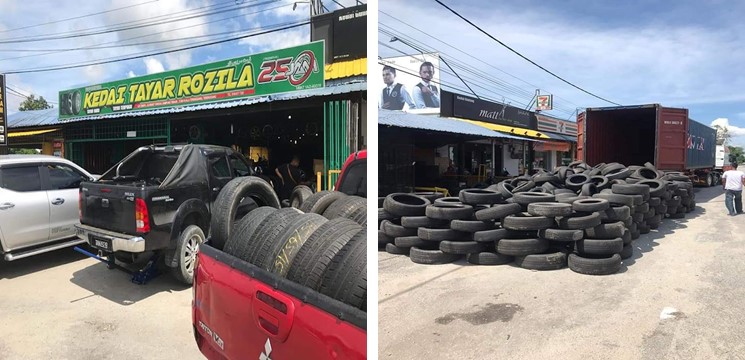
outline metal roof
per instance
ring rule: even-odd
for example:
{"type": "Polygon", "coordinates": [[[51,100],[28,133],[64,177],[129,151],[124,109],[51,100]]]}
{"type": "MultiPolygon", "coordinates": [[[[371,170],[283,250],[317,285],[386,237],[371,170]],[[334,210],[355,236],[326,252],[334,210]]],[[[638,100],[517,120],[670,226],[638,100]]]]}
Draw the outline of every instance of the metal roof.
{"type": "Polygon", "coordinates": [[[468,122],[450,118],[443,118],[438,116],[413,114],[401,111],[396,111],[379,109],[378,124],[383,125],[417,129],[477,136],[488,138],[503,138],[523,140],[527,139],[500,133],[468,122]]]}
{"type": "Polygon", "coordinates": [[[24,111],[19,111],[8,115],[7,119],[8,121],[8,128],[13,128],[35,126],[58,125],[58,108],[49,108],[51,109],[24,111]]]}
{"type": "Polygon", "coordinates": [[[325,79],[328,80],[344,78],[355,76],[366,75],[367,73],[367,58],[362,58],[354,60],[337,62],[332,63],[325,66],[325,79]]]}
{"type": "Polygon", "coordinates": [[[544,134],[548,136],[552,139],[555,140],[571,142],[577,142],[577,137],[568,135],[550,132],[543,132],[544,134]]]}

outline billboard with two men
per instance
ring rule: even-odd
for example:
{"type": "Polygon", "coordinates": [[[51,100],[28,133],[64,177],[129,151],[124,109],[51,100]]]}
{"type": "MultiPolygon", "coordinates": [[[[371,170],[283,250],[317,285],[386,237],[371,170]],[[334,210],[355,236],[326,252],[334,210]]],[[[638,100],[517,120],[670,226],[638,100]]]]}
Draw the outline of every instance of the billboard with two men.
{"type": "Polygon", "coordinates": [[[431,109],[439,109],[441,92],[439,68],[439,56],[435,54],[420,54],[398,57],[386,58],[379,60],[378,68],[383,79],[384,88],[380,89],[379,102],[379,108],[390,110],[431,109]]]}

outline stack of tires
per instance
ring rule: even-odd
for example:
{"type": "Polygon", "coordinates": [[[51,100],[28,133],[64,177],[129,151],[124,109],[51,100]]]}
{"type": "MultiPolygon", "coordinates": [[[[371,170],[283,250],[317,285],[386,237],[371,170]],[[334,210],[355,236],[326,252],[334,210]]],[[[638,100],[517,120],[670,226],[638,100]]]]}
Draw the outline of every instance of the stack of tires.
{"type": "MultiPolygon", "coordinates": [[[[225,207],[234,210],[213,215],[212,224],[223,231],[212,231],[210,242],[212,246],[269,272],[273,273],[355,307],[366,311],[366,232],[364,224],[366,214],[365,199],[336,192],[320,192],[307,197],[300,205],[301,209],[293,207],[281,208],[275,194],[270,206],[261,206],[249,212],[239,220],[234,220],[235,205],[225,207]]],[[[218,196],[215,204],[238,204],[244,197],[254,197],[254,189],[246,178],[237,178],[228,183],[218,196]]]]}
{"type": "Polygon", "coordinates": [[[291,207],[296,208],[306,213],[313,213],[321,215],[330,220],[338,218],[346,218],[354,221],[363,226],[366,226],[367,218],[366,199],[358,196],[349,195],[336,191],[323,191],[308,194],[307,186],[298,186],[294,190],[290,200],[291,207]],[[305,195],[298,195],[301,193],[305,193],[305,195]]]}

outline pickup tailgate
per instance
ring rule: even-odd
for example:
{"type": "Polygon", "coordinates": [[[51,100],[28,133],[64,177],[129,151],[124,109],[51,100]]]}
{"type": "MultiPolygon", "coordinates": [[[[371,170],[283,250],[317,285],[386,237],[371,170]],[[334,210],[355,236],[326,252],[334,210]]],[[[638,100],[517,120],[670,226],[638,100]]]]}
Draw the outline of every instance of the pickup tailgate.
{"type": "Polygon", "coordinates": [[[193,322],[196,340],[202,353],[210,359],[366,359],[366,313],[270,273],[203,243],[200,247],[194,282],[193,322]]]}
{"type": "Polygon", "coordinates": [[[136,232],[135,213],[135,192],[140,192],[140,189],[131,186],[86,182],[81,185],[81,223],[84,224],[117,232],[133,234],[136,232]]]}

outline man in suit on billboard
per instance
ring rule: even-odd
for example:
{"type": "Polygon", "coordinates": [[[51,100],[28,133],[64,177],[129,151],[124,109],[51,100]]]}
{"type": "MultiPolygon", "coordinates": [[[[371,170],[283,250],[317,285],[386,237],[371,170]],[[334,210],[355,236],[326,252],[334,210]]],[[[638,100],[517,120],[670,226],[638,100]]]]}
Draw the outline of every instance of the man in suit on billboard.
{"type": "Polygon", "coordinates": [[[422,81],[416,85],[412,92],[415,104],[417,108],[439,108],[440,106],[439,92],[437,87],[430,83],[435,73],[434,65],[429,61],[421,63],[420,68],[420,76],[422,81]]]}
{"type": "Polygon", "coordinates": [[[381,108],[389,110],[402,110],[404,105],[407,104],[411,108],[415,108],[414,102],[412,101],[411,97],[402,84],[395,82],[396,72],[395,68],[387,65],[383,69],[383,80],[386,86],[382,91],[381,102],[381,108]]]}

